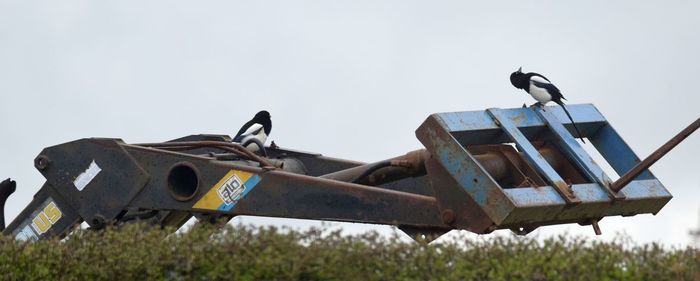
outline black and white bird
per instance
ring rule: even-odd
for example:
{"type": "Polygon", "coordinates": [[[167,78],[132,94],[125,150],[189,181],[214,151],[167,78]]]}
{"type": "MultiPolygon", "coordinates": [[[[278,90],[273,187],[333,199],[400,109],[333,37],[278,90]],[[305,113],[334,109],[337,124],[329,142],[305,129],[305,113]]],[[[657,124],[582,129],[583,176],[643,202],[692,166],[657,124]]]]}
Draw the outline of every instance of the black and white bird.
{"type": "Polygon", "coordinates": [[[235,136],[232,141],[239,143],[250,151],[257,152],[264,149],[264,144],[271,131],[271,117],[268,111],[262,110],[255,115],[252,119],[243,125],[235,136]]]}
{"type": "Polygon", "coordinates": [[[522,66],[518,70],[510,75],[510,80],[513,86],[519,89],[523,89],[537,101],[536,105],[543,107],[547,102],[551,101],[561,106],[571,121],[574,128],[581,139],[581,141],[585,143],[582,136],[573,119],[567,109],[562,100],[566,100],[563,96],[558,88],[548,79],[542,75],[534,72],[524,73],[522,71],[522,66]]]}

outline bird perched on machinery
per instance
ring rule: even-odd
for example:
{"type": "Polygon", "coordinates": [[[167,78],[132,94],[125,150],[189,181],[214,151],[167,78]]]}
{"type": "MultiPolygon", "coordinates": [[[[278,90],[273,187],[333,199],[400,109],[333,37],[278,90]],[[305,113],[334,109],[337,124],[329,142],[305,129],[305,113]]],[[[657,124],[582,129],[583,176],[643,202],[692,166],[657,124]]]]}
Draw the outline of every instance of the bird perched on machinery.
{"type": "Polygon", "coordinates": [[[563,96],[558,88],[553,84],[547,78],[540,74],[532,72],[526,73],[522,73],[522,67],[521,67],[510,75],[511,84],[516,88],[525,90],[529,94],[538,102],[533,104],[542,108],[547,102],[551,101],[561,106],[568,117],[571,121],[574,128],[581,139],[582,142],[585,142],[581,133],[577,127],[573,119],[567,109],[562,100],[566,100],[563,96]]]}
{"type": "Polygon", "coordinates": [[[262,150],[264,153],[264,144],[271,131],[271,117],[268,111],[262,110],[257,113],[252,119],[243,125],[235,136],[232,141],[239,143],[250,151],[257,152],[262,150]]]}

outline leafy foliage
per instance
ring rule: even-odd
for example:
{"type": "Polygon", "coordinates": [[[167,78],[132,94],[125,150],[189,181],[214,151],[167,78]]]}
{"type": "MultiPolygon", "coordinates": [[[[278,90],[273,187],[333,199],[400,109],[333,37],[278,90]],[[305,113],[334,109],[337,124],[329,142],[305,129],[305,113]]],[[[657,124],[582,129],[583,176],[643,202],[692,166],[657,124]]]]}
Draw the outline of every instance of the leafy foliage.
{"type": "Polygon", "coordinates": [[[67,238],[29,242],[16,241],[11,237],[0,237],[0,276],[2,280],[350,280],[700,280],[700,251],[693,249],[667,249],[657,244],[635,245],[628,241],[602,242],[574,237],[561,236],[540,241],[525,237],[498,237],[482,240],[459,239],[428,244],[424,241],[406,242],[395,237],[385,237],[373,233],[351,236],[343,235],[338,231],[324,231],[313,229],[303,232],[270,228],[257,228],[227,225],[222,228],[201,225],[184,232],[171,234],[171,230],[138,225],[129,225],[120,228],[95,231],[78,230],[67,238]]]}

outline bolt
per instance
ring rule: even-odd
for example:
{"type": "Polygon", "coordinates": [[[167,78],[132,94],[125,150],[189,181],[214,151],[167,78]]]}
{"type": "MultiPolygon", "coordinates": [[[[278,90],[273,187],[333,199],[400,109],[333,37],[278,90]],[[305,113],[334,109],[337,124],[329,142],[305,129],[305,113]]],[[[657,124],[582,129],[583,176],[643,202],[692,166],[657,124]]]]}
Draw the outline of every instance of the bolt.
{"type": "Polygon", "coordinates": [[[445,209],[447,210],[442,211],[441,216],[443,223],[448,224],[448,225],[451,224],[455,221],[454,212],[454,211],[450,209],[445,209]]]}
{"type": "Polygon", "coordinates": [[[90,223],[92,228],[95,229],[100,229],[104,228],[106,224],[106,220],[102,215],[98,214],[94,216],[90,223]]]}
{"type": "Polygon", "coordinates": [[[39,170],[43,170],[47,169],[51,161],[50,160],[47,156],[43,155],[39,155],[39,156],[35,158],[34,163],[35,167],[39,170]]]}

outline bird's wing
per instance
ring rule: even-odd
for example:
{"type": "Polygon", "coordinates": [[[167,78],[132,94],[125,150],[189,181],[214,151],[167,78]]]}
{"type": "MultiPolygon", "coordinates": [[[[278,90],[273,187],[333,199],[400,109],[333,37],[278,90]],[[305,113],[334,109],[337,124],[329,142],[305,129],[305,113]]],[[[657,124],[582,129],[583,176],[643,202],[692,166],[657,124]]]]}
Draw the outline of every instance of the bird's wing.
{"type": "Polygon", "coordinates": [[[266,133],[264,131],[264,126],[258,123],[257,123],[249,127],[251,128],[241,135],[241,139],[239,143],[248,149],[254,152],[258,151],[262,147],[266,141],[267,137],[266,133]]]}
{"type": "Polygon", "coordinates": [[[241,136],[243,135],[245,131],[249,129],[253,124],[255,124],[253,120],[251,120],[247,122],[241,127],[232,140],[234,142],[240,142],[242,138],[241,136]]]}
{"type": "Polygon", "coordinates": [[[258,123],[254,123],[253,125],[248,128],[245,132],[240,135],[242,136],[255,135],[259,134],[260,130],[264,129],[262,125],[258,123]]]}
{"type": "Polygon", "coordinates": [[[561,99],[565,99],[564,98],[559,89],[543,76],[541,76],[533,75],[530,79],[530,83],[535,86],[537,87],[546,89],[548,93],[552,96],[552,101],[556,102],[558,103],[561,99]]]}
{"type": "Polygon", "coordinates": [[[545,83],[550,83],[551,85],[551,81],[549,79],[542,75],[537,73],[531,73],[532,75],[530,77],[531,80],[536,80],[545,83]]]}

